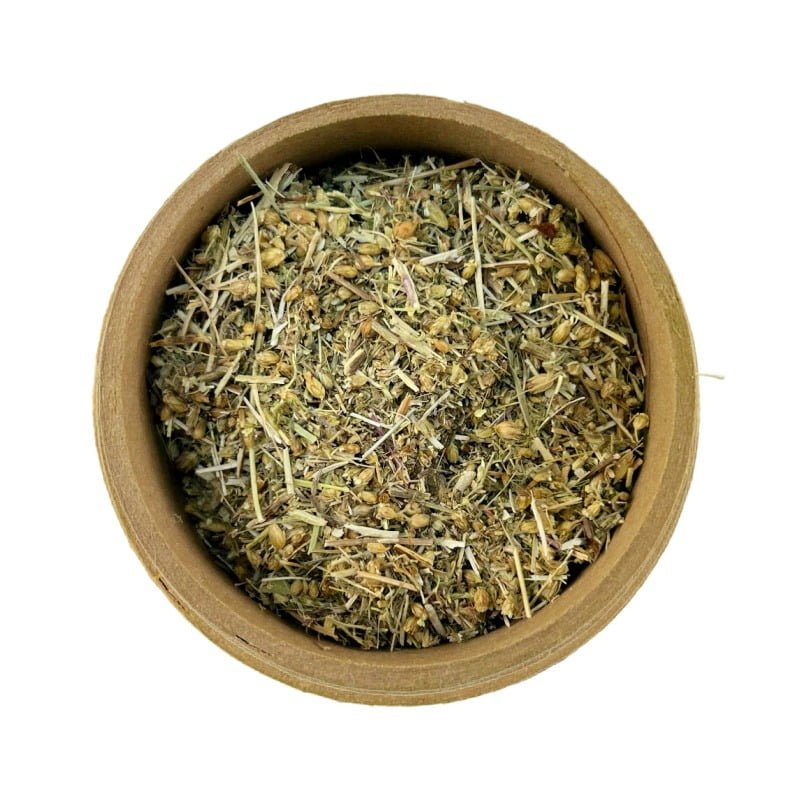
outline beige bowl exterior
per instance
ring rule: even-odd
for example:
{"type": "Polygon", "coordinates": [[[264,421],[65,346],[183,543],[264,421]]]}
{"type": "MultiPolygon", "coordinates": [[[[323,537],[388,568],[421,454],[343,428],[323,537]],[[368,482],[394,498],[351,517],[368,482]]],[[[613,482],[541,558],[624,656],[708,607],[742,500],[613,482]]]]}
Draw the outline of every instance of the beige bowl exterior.
{"type": "Polygon", "coordinates": [[[178,188],[152,220],[132,250],[115,287],[103,325],[96,366],[94,412],[96,443],[110,496],[129,541],[151,575],[181,612],[211,640],[253,668],[298,688],[341,700],[375,704],[418,704],[457,700],[493,690],[537,673],[568,655],[602,628],[620,611],[649,573],[673,531],[687,491],[695,459],[698,424],[697,378],[692,340],[686,316],[667,267],[643,224],[610,183],[571,151],[542,132],[507,116],[473,105],[420,96],[376,96],[326,104],[278,120],[242,138],[207,161],[178,188]],[[517,168],[583,214],[595,238],[616,262],[625,280],[648,371],[647,406],[651,419],[645,457],[626,521],[615,534],[607,551],[553,602],[531,618],[461,644],[445,644],[426,650],[364,652],[316,639],[258,606],[214,564],[186,519],[150,414],[145,382],[149,338],[157,323],[166,288],[174,277],[174,258],[182,259],[202,231],[228,202],[246,192],[251,182],[237,159],[241,153],[262,176],[286,160],[309,166],[364,148],[447,153],[457,157],[476,156],[517,168]]]}

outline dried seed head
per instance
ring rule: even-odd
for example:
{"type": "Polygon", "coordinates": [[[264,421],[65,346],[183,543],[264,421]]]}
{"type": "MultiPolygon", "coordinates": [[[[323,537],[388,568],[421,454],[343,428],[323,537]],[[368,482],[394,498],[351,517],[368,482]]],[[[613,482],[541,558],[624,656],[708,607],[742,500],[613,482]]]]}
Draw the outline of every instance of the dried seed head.
{"type": "Polygon", "coordinates": [[[473,604],[477,613],[485,613],[490,608],[491,602],[491,598],[487,590],[483,586],[478,586],[473,592],[473,604]]]}
{"type": "Polygon", "coordinates": [[[595,519],[603,509],[603,505],[602,501],[596,500],[588,505],[584,510],[584,514],[587,518],[591,519],[595,519]]]}
{"type": "Polygon", "coordinates": [[[417,225],[416,222],[410,221],[404,221],[395,225],[394,230],[395,237],[401,239],[410,239],[415,233],[417,225]]]}
{"type": "Polygon", "coordinates": [[[498,423],[493,426],[495,433],[501,438],[505,440],[515,440],[521,438],[523,431],[521,423],[505,420],[498,423]]]}
{"type": "Polygon", "coordinates": [[[504,599],[501,608],[501,613],[508,618],[513,618],[518,615],[514,596],[510,595],[504,599]]]}
{"type": "Polygon", "coordinates": [[[285,298],[286,303],[290,303],[300,298],[302,294],[302,287],[298,284],[294,284],[286,291],[285,298]]]}
{"type": "Polygon", "coordinates": [[[286,254],[285,250],[275,247],[270,247],[261,251],[261,259],[262,267],[266,269],[271,269],[276,267],[282,263],[286,259],[286,254]]]}
{"type": "Polygon", "coordinates": [[[220,238],[221,232],[219,225],[211,225],[205,230],[201,236],[201,240],[205,245],[213,242],[220,238]]]}
{"type": "Polygon", "coordinates": [[[615,267],[612,261],[604,251],[600,249],[594,249],[592,253],[592,260],[596,268],[602,276],[607,276],[612,275],[615,271],[615,267]]]}
{"type": "Polygon", "coordinates": [[[427,527],[430,523],[430,516],[423,513],[417,513],[410,516],[409,523],[410,527],[414,529],[421,529],[427,527]]]}
{"type": "Polygon", "coordinates": [[[328,228],[331,234],[335,237],[341,237],[347,230],[350,223],[350,219],[348,214],[340,213],[331,213],[328,223],[328,228]]]}
{"type": "Polygon", "coordinates": [[[555,276],[556,280],[561,283],[568,284],[572,283],[575,279],[576,275],[576,270],[571,267],[563,267],[558,270],[555,276]]]}
{"type": "Polygon", "coordinates": [[[536,214],[544,208],[539,201],[532,197],[524,196],[517,199],[517,204],[522,211],[530,217],[536,214]]]}
{"type": "Polygon", "coordinates": [[[449,226],[449,222],[447,217],[444,213],[439,205],[433,202],[429,201],[426,202],[424,207],[426,215],[431,222],[436,226],[442,229],[447,229],[449,226]]]}
{"type": "Polygon", "coordinates": [[[306,371],[304,374],[304,379],[306,390],[312,398],[320,401],[324,399],[326,394],[325,388],[321,381],[310,372],[306,371]]]}
{"type": "Polygon", "coordinates": [[[571,249],[574,240],[572,235],[566,227],[559,227],[557,234],[552,238],[550,243],[553,249],[560,254],[566,254],[571,249]]]}
{"type": "Polygon", "coordinates": [[[649,427],[650,421],[649,415],[645,413],[638,413],[633,418],[631,423],[633,430],[637,433],[649,427]]]}
{"type": "Polygon", "coordinates": [[[459,495],[465,493],[471,486],[476,477],[476,472],[471,469],[467,469],[460,474],[454,485],[453,490],[454,494],[459,495]]]}
{"type": "Polygon", "coordinates": [[[172,391],[165,391],[162,397],[163,401],[170,411],[179,414],[183,414],[189,411],[189,406],[172,391]]]}
{"type": "Polygon", "coordinates": [[[257,288],[255,283],[246,279],[232,281],[225,287],[236,300],[241,300],[256,294],[257,288]]]}
{"type": "Polygon", "coordinates": [[[575,288],[578,293],[583,294],[588,290],[589,284],[583,267],[580,266],[575,269],[575,288]]]}
{"type": "Polygon", "coordinates": [[[270,208],[259,213],[259,223],[268,226],[273,226],[281,223],[281,217],[275,209],[270,208]]]}
{"type": "Polygon", "coordinates": [[[286,537],[283,529],[276,523],[272,523],[268,526],[267,531],[268,539],[271,546],[278,550],[282,549],[286,544],[286,537]]]}
{"type": "Polygon", "coordinates": [[[453,320],[450,315],[438,315],[427,327],[427,332],[432,336],[440,336],[448,333],[451,329],[453,320]]]}
{"type": "Polygon", "coordinates": [[[375,512],[378,519],[387,520],[394,520],[400,516],[398,509],[392,503],[379,503],[375,512]]]}
{"type": "Polygon", "coordinates": [[[545,391],[551,387],[556,381],[556,375],[552,373],[544,373],[531,377],[525,384],[526,390],[532,393],[540,393],[545,391]]]}
{"type": "Polygon", "coordinates": [[[227,353],[235,353],[246,349],[252,345],[253,341],[252,337],[242,337],[240,338],[233,338],[223,339],[221,342],[222,349],[227,353]]]}
{"type": "Polygon", "coordinates": [[[487,358],[494,358],[496,355],[497,347],[497,343],[493,336],[487,334],[485,335],[481,335],[471,344],[470,351],[487,358]]]}
{"type": "Polygon", "coordinates": [[[279,354],[274,351],[268,350],[263,350],[255,356],[256,363],[260,366],[265,367],[277,364],[281,360],[279,354]]]}
{"type": "Polygon", "coordinates": [[[569,337],[572,330],[572,323],[568,320],[564,320],[556,326],[551,335],[551,340],[554,344],[558,345],[566,342],[569,337]]]}
{"type": "Polygon", "coordinates": [[[358,303],[358,310],[360,314],[364,315],[373,314],[381,310],[381,306],[377,303],[370,300],[364,300],[358,303]]]}
{"type": "Polygon", "coordinates": [[[356,278],[360,274],[358,268],[351,264],[337,264],[332,271],[336,274],[348,279],[356,278]]]}
{"type": "Polygon", "coordinates": [[[291,222],[300,225],[300,224],[307,225],[313,224],[316,220],[316,214],[310,210],[297,207],[293,207],[287,212],[287,216],[291,222]]]}
{"type": "Polygon", "coordinates": [[[373,479],[375,475],[375,469],[371,467],[361,469],[353,479],[354,486],[359,487],[368,485],[373,479]]]}

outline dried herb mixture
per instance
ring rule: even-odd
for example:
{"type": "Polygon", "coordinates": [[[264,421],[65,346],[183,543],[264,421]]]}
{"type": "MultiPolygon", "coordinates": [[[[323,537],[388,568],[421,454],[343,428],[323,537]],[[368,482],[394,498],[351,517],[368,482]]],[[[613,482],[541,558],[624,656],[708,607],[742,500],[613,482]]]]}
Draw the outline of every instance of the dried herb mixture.
{"type": "Polygon", "coordinates": [[[208,548],[255,600],[315,633],[364,648],[426,646],[469,638],[531,614],[554,599],[580,568],[598,558],[624,516],[644,447],[644,369],[619,275],[609,256],[592,245],[578,215],[508,168],[471,159],[453,164],[432,158],[355,164],[308,173],[286,163],[264,181],[244,162],[255,184],[254,193],[224,211],[181,266],[153,346],[149,383],[169,455],[181,477],[187,511],[208,548]]]}

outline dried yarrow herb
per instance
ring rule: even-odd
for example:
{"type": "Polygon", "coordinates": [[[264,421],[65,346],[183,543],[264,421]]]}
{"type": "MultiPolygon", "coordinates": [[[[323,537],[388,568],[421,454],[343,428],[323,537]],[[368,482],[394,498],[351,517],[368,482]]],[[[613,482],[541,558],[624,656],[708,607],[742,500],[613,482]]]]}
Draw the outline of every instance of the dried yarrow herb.
{"type": "Polygon", "coordinates": [[[308,174],[286,163],[265,182],[244,162],[254,181],[254,192],[223,212],[182,265],[168,296],[167,312],[154,338],[149,381],[167,451],[180,475],[188,513],[209,550],[257,602],[321,635],[362,648],[420,646],[467,639],[531,614],[557,596],[572,576],[599,556],[624,516],[644,448],[644,367],[618,272],[607,254],[593,247],[577,213],[563,207],[517,172],[471,159],[448,165],[439,158],[353,163],[308,174]]]}

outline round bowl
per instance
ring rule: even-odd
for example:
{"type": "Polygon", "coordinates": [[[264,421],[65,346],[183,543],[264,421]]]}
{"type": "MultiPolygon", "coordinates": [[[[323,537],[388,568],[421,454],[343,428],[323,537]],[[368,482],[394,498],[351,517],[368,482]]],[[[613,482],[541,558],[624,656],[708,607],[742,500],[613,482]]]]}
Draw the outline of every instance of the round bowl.
{"type": "Polygon", "coordinates": [[[474,105],[421,96],[376,96],[326,104],[280,119],[238,140],[207,161],[180,186],[157,213],[135,245],[118,280],[105,317],[97,358],[94,397],[94,418],[97,447],[110,496],[129,541],[150,574],[181,612],[211,640],[253,668],[298,688],[343,700],[367,703],[414,704],[456,700],[496,689],[534,674],[559,661],[604,627],[633,595],[653,567],[673,531],[688,488],[696,452],[698,401],[694,350],[686,316],[667,267],[643,224],[610,183],[570,150],[542,132],[507,116],[474,105]],[[609,548],[551,603],[528,619],[463,643],[441,645],[425,650],[363,651],[319,640],[257,605],[213,562],[184,515],[181,500],[156,431],[145,384],[149,340],[163,307],[164,292],[175,276],[174,258],[183,259],[203,230],[229,201],[245,193],[252,182],[238,160],[243,155],[260,175],[287,161],[310,167],[362,148],[445,153],[458,157],[476,156],[521,170],[561,200],[580,210],[597,242],[615,261],[625,282],[647,369],[647,409],[651,420],[644,460],[626,520],[612,537],[609,548]]]}

